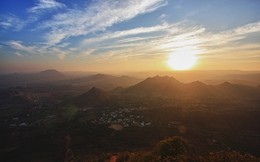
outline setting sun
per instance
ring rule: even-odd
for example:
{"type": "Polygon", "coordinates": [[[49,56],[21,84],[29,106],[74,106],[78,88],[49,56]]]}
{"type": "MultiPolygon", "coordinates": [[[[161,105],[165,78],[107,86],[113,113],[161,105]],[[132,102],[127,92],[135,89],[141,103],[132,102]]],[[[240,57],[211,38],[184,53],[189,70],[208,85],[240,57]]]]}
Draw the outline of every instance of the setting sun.
{"type": "Polygon", "coordinates": [[[167,64],[174,70],[188,70],[192,68],[195,64],[197,61],[197,56],[196,58],[197,51],[191,48],[183,48],[178,50],[177,50],[169,55],[169,59],[167,60],[167,64]]]}

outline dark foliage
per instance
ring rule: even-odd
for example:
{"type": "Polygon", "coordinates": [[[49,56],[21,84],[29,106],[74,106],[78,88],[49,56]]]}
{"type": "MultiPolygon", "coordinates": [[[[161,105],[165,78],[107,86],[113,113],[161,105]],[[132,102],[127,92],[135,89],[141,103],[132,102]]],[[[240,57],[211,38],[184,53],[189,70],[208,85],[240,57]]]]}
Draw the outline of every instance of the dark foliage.
{"type": "Polygon", "coordinates": [[[186,141],[183,138],[179,137],[172,137],[167,139],[166,139],[159,142],[156,147],[156,151],[161,157],[165,157],[170,156],[176,157],[183,154],[187,151],[188,146],[186,141]]]}

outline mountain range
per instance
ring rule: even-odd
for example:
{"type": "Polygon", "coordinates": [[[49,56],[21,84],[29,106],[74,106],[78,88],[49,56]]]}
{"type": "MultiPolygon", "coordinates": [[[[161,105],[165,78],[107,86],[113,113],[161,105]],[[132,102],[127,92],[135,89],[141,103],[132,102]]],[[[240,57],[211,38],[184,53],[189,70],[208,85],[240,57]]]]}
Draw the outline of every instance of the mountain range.
{"type": "Polygon", "coordinates": [[[228,82],[225,82],[216,86],[210,85],[197,81],[190,83],[183,83],[177,80],[173,77],[163,76],[154,76],[146,79],[134,85],[127,88],[123,88],[117,89],[110,91],[104,91],[100,89],[96,88],[92,88],[87,92],[80,95],[75,98],[75,103],[80,103],[80,105],[103,105],[108,103],[118,97],[118,96],[126,98],[130,97],[134,97],[138,98],[142,97],[172,99],[190,99],[205,100],[209,99],[218,100],[241,100],[260,100],[260,87],[245,86],[247,85],[232,84],[228,82]]]}
{"type": "Polygon", "coordinates": [[[16,73],[12,74],[0,75],[0,87],[26,86],[29,86],[37,84],[42,84],[56,86],[73,86],[74,88],[83,89],[89,89],[94,86],[107,90],[109,90],[113,89],[117,87],[127,87],[133,85],[137,83],[142,80],[136,78],[124,75],[120,76],[109,75],[105,74],[93,74],[85,76],[86,75],[80,76],[76,75],[76,77],[74,76],[64,74],[58,71],[53,69],[48,69],[50,70],[45,70],[40,72],[34,73],[16,73]]]}

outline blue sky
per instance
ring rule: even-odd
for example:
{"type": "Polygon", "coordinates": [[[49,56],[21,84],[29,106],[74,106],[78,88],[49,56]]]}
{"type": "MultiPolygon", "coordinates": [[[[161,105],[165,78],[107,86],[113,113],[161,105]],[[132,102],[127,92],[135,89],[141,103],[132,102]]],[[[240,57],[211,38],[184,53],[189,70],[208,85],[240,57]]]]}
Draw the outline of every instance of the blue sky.
{"type": "Polygon", "coordinates": [[[260,70],[260,0],[156,0],[72,0],[0,0],[0,72],[13,72],[41,70],[47,68],[56,68],[62,70],[98,71],[105,70],[163,70],[167,69],[166,61],[171,53],[182,51],[185,47],[198,58],[198,62],[194,69],[227,69],[260,70]]]}

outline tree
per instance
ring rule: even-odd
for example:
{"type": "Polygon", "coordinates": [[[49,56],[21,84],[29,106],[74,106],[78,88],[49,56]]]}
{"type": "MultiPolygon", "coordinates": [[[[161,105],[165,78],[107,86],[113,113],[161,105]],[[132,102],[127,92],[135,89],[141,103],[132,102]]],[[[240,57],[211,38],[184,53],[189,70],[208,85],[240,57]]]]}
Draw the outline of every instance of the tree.
{"type": "Polygon", "coordinates": [[[167,139],[160,141],[156,146],[156,151],[161,157],[165,157],[170,156],[176,157],[183,154],[187,151],[188,145],[186,141],[183,138],[179,137],[174,136],[176,137],[171,137],[167,139]]]}

